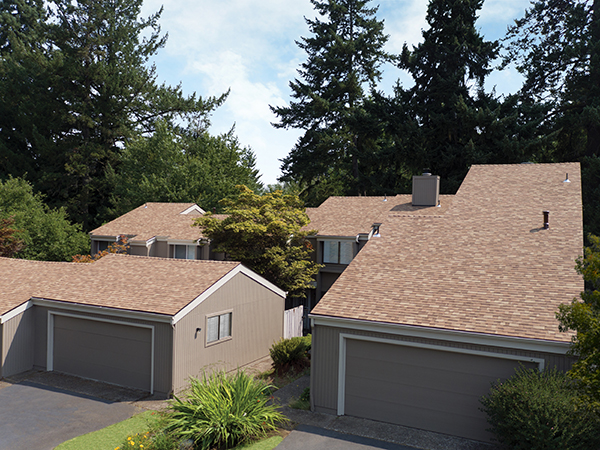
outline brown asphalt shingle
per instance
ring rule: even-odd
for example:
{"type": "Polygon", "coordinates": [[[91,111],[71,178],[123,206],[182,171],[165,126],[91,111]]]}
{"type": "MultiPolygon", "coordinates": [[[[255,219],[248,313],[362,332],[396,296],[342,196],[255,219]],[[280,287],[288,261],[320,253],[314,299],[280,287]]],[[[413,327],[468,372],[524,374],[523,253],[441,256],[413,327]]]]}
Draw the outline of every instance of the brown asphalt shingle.
{"type": "Polygon", "coordinates": [[[426,208],[419,211],[389,211],[381,227],[381,237],[372,239],[358,255],[314,309],[312,314],[453,330],[567,342],[571,335],[559,333],[555,314],[559,304],[571,301],[583,288],[582,278],[574,271],[575,260],[582,252],[583,241],[580,174],[579,163],[539,164],[472,166],[465,180],[447,208],[426,208]],[[544,209],[550,211],[550,229],[542,230],[544,209]],[[571,183],[563,183],[567,172],[571,183]]]}
{"type": "Polygon", "coordinates": [[[196,240],[202,237],[200,229],[192,226],[195,219],[202,215],[194,211],[187,214],[180,214],[184,211],[195,204],[191,203],[155,203],[149,202],[92,231],[91,234],[97,236],[109,236],[128,235],[131,239],[145,241],[153,237],[168,237],[175,240],[196,240]]]}
{"type": "Polygon", "coordinates": [[[89,305],[169,315],[174,315],[228,273],[241,263],[235,262],[187,260],[155,258],[110,254],[93,263],[52,263],[4,258],[0,258],[0,315],[4,314],[33,297],[89,305]]]}
{"type": "Polygon", "coordinates": [[[312,222],[303,229],[317,229],[319,236],[355,236],[360,233],[370,233],[373,223],[382,223],[390,212],[395,212],[399,214],[410,213],[417,213],[429,215],[442,213],[451,203],[453,195],[440,195],[440,208],[430,208],[411,206],[412,195],[397,195],[390,197],[330,197],[317,208],[307,208],[306,212],[312,222]]]}

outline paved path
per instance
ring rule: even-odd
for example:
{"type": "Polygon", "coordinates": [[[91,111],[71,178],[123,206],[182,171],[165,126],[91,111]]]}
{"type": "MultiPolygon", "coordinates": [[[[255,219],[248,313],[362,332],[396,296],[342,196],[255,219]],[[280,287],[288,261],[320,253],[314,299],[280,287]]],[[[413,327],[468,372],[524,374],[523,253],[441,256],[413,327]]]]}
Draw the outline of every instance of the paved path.
{"type": "Polygon", "coordinates": [[[339,433],[334,431],[307,425],[299,425],[277,446],[277,450],[373,450],[377,449],[386,450],[417,450],[412,447],[408,447],[401,445],[347,434],[339,433]]]}
{"type": "Polygon", "coordinates": [[[130,403],[105,400],[27,381],[11,384],[0,389],[0,450],[32,449],[39,450],[50,450],[65,441],[77,436],[98,430],[131,417],[139,409],[130,403]]]}

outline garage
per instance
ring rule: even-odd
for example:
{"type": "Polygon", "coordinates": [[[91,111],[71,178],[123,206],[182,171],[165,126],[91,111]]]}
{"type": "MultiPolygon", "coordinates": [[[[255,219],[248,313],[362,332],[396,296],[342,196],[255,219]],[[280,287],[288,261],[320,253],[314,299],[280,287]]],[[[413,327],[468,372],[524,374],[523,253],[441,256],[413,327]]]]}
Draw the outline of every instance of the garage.
{"type": "MultiPolygon", "coordinates": [[[[489,392],[490,384],[500,378],[504,379],[510,377],[519,363],[515,356],[486,354],[465,349],[429,346],[400,341],[364,340],[346,337],[346,368],[344,380],[344,414],[387,422],[480,440],[489,440],[485,416],[479,409],[480,405],[479,398],[489,392]]],[[[532,361],[521,361],[525,367],[538,367],[538,362],[532,361]]]]}
{"type": "Polygon", "coordinates": [[[153,327],[148,325],[90,318],[68,314],[50,313],[49,325],[52,332],[48,342],[50,363],[47,369],[105,382],[152,392],[153,327]]]}

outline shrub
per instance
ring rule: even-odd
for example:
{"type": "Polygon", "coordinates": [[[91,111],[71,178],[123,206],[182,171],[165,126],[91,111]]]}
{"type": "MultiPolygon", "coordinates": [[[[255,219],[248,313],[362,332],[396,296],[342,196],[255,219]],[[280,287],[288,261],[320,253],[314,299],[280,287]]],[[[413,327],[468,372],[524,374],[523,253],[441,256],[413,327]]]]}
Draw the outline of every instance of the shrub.
{"type": "Polygon", "coordinates": [[[265,436],[267,432],[276,429],[276,424],[287,420],[270,402],[270,386],[251,377],[241,370],[230,376],[221,370],[209,376],[205,375],[200,379],[191,378],[190,388],[185,399],[175,398],[170,402],[167,432],[172,432],[181,439],[192,439],[195,447],[205,450],[214,447],[229,447],[256,438],[265,436]]]}
{"type": "Polygon", "coordinates": [[[536,450],[541,449],[581,450],[600,449],[600,415],[586,407],[579,401],[575,387],[570,379],[563,373],[556,370],[541,371],[520,368],[514,376],[505,382],[493,385],[490,393],[482,398],[483,410],[487,415],[487,419],[491,426],[489,430],[494,434],[496,439],[510,449],[536,450]]]}
{"type": "Polygon", "coordinates": [[[301,370],[308,365],[308,353],[311,347],[311,335],[303,337],[295,337],[288,339],[283,339],[273,344],[270,350],[270,355],[273,361],[273,367],[278,375],[281,375],[289,370],[301,370]]]}

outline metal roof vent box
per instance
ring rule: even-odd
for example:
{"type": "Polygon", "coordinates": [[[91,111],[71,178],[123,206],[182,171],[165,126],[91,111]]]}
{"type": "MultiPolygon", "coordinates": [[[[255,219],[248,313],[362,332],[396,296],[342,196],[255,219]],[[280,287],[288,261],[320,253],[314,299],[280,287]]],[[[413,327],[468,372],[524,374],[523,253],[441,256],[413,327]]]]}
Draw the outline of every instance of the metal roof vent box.
{"type": "Polygon", "coordinates": [[[439,197],[440,177],[436,175],[431,175],[429,169],[424,169],[423,176],[413,176],[412,183],[412,206],[437,206],[439,203],[439,197]]]}

